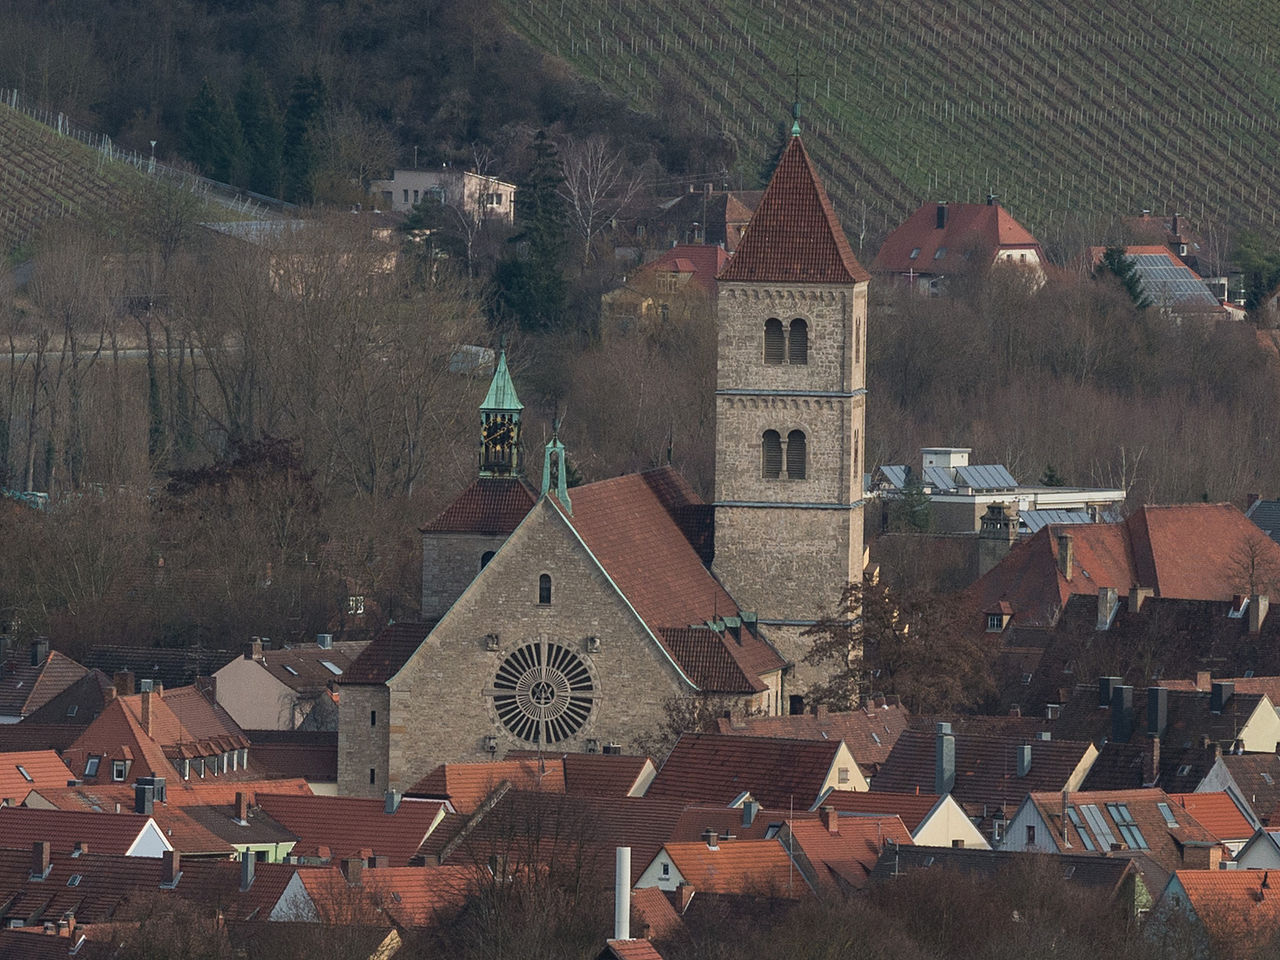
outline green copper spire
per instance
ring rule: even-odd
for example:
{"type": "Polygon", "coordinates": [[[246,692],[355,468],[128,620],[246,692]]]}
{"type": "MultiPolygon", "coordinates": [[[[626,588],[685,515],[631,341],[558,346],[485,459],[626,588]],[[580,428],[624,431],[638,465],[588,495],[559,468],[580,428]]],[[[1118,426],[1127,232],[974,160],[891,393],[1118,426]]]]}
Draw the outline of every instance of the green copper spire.
{"type": "Polygon", "coordinates": [[[801,111],[801,105],[797,95],[797,99],[793,103],[792,114],[793,112],[793,125],[791,131],[792,137],[798,137],[801,133],[800,123],[801,111]]]}
{"type": "Polygon", "coordinates": [[[566,511],[572,516],[572,509],[567,484],[567,475],[564,444],[558,438],[559,421],[553,422],[553,433],[544,450],[544,466],[541,490],[542,495],[555,495],[566,511]]]}
{"type": "Polygon", "coordinates": [[[505,350],[501,350],[490,387],[481,405],[481,410],[512,412],[517,412],[523,409],[510,376],[506,359],[505,350]]]}

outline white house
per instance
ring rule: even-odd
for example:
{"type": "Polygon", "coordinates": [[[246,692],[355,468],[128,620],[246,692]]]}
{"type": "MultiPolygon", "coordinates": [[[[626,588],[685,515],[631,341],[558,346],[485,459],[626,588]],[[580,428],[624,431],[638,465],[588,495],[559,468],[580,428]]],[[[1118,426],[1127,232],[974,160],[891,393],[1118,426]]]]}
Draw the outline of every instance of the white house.
{"type": "Polygon", "coordinates": [[[447,167],[428,169],[395,169],[390,179],[372,181],[370,189],[381,201],[384,208],[405,214],[426,197],[435,197],[439,202],[465,210],[471,216],[479,218],[497,218],[509,224],[514,222],[514,210],[517,188],[515,184],[493,177],[447,167]]]}

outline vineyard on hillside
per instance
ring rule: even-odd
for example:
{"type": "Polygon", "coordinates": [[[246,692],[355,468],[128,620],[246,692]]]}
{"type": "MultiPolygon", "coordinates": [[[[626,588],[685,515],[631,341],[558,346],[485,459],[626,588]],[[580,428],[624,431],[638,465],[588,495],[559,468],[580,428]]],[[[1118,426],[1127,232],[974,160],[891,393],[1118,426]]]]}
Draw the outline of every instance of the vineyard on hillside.
{"type": "Polygon", "coordinates": [[[1143,0],[1122,4],[1091,0],[1069,5],[1030,0],[928,0],[907,6],[891,0],[725,0],[715,5],[685,0],[501,0],[514,29],[641,110],[682,114],[733,140],[747,177],[776,144],[798,71],[804,128],[851,239],[882,237],[922,201],[980,202],[992,192],[1033,232],[1055,237],[1076,223],[1140,212],[1181,213],[1201,225],[1253,229],[1280,238],[1280,186],[1272,170],[1280,151],[1280,8],[1276,0],[1143,0]]]}

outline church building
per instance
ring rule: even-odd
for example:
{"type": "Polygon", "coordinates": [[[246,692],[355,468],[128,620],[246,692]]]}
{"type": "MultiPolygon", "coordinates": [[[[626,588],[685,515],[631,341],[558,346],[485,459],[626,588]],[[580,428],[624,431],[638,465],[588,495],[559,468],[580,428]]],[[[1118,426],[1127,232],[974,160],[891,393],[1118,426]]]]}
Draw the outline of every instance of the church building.
{"type": "Polygon", "coordinates": [[[480,413],[478,477],[423,530],[423,623],[393,625],[368,647],[342,679],[339,733],[339,791],[350,796],[409,790],[440,762],[486,759],[519,749],[555,752],[634,751],[636,739],[657,729],[672,698],[714,694],[743,712],[777,714],[789,711],[806,627],[832,611],[847,581],[862,570],[861,471],[867,276],[854,257],[796,130],[740,246],[719,277],[716,503],[706,505],[671,466],[568,488],[563,443],[554,435],[536,464],[522,464],[522,407],[502,354],[480,413]],[[523,479],[522,470],[541,480],[536,489],[523,479]]]}

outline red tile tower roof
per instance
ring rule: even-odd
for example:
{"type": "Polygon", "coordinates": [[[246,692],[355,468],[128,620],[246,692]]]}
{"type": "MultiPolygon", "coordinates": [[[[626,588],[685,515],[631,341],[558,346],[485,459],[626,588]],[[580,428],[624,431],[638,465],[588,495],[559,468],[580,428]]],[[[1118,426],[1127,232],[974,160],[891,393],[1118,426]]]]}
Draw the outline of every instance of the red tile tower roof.
{"type": "Polygon", "coordinates": [[[480,477],[475,480],[434,519],[422,528],[423,533],[468,533],[488,535],[508,535],[518,526],[535,502],[536,496],[531,487],[520,477],[480,477]]]}
{"type": "Polygon", "coordinates": [[[776,283],[851,283],[867,281],[870,277],[854,255],[822,183],[800,137],[794,136],[787,145],[764,194],[734,255],[717,279],[724,281],[776,283]]]}

